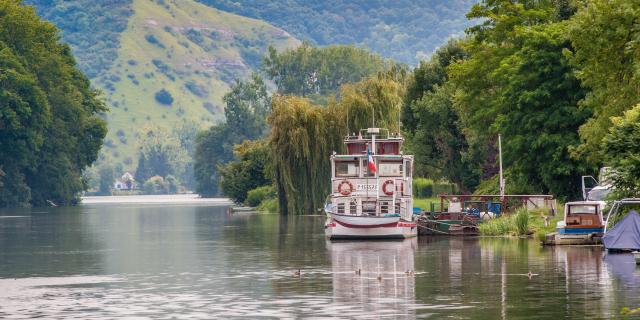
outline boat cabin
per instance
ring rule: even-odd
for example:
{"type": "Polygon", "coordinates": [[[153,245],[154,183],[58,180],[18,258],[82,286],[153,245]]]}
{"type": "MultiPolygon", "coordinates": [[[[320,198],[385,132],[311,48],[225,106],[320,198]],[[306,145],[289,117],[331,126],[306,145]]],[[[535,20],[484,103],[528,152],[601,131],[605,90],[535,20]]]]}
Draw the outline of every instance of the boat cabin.
{"type": "Polygon", "coordinates": [[[335,154],[331,155],[332,175],[332,191],[331,196],[334,208],[338,214],[358,215],[367,215],[371,216],[397,214],[410,217],[412,213],[412,170],[413,156],[401,154],[403,139],[399,134],[389,134],[387,130],[378,128],[369,128],[348,136],[344,140],[347,150],[346,154],[335,154]]]}
{"type": "Polygon", "coordinates": [[[563,234],[581,234],[598,233],[603,231],[604,225],[603,221],[602,208],[600,203],[595,201],[581,201],[579,202],[569,202],[565,204],[565,214],[563,223],[559,223],[558,228],[558,233],[563,234]]]}

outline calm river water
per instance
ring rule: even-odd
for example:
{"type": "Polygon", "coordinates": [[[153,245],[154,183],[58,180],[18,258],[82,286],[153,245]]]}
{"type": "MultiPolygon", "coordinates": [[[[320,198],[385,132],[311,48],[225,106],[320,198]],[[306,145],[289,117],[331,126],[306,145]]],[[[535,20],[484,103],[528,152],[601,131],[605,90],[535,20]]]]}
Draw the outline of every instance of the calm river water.
{"type": "Polygon", "coordinates": [[[158,202],[145,204],[86,204],[79,207],[0,211],[0,318],[181,318],[301,318],[305,317],[382,318],[537,319],[616,317],[622,307],[640,307],[640,274],[631,255],[608,255],[599,247],[572,247],[542,248],[533,240],[495,239],[469,239],[436,237],[390,242],[328,242],[323,238],[323,216],[289,217],[243,214],[229,216],[224,204],[198,203],[169,204],[158,202]],[[535,274],[530,280],[526,274],[530,271],[535,274]],[[301,277],[293,275],[300,268],[301,277]]]}

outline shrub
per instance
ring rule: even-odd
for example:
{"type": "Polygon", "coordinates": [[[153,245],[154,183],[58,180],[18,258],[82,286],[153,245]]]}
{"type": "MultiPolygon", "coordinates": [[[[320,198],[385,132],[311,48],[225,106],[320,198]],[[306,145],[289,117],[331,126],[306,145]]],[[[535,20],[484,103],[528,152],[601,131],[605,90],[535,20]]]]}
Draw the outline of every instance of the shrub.
{"type": "Polygon", "coordinates": [[[258,210],[260,211],[273,213],[277,213],[279,212],[278,199],[274,198],[269,198],[271,199],[267,199],[260,203],[259,207],[258,205],[258,210]]]}
{"type": "Polygon", "coordinates": [[[415,178],[413,181],[413,189],[414,197],[421,198],[428,198],[433,196],[433,190],[434,184],[433,180],[424,178],[415,178]]]}
{"type": "Polygon", "coordinates": [[[163,178],[160,176],[151,176],[143,185],[143,192],[146,194],[164,194],[168,193],[168,186],[165,182],[163,178]]]}
{"type": "Polygon", "coordinates": [[[159,91],[155,93],[155,99],[160,103],[166,105],[170,105],[172,104],[174,100],[172,96],[168,91],[163,88],[159,91]]]}
{"type": "Polygon", "coordinates": [[[440,180],[442,181],[434,182],[433,185],[433,195],[446,194],[454,194],[456,190],[455,184],[452,183],[444,180],[440,180]]]}
{"type": "Polygon", "coordinates": [[[205,86],[200,85],[193,81],[187,81],[185,85],[186,88],[193,94],[199,97],[204,97],[208,96],[208,91],[205,86]]]}
{"type": "Polygon", "coordinates": [[[165,185],[168,192],[168,193],[173,194],[178,193],[178,192],[180,185],[179,181],[175,177],[171,175],[167,175],[165,179],[165,185]]]}
{"type": "Polygon", "coordinates": [[[144,38],[150,43],[157,46],[161,48],[165,48],[164,44],[161,43],[155,36],[151,34],[146,34],[144,38]]]}
{"type": "Polygon", "coordinates": [[[245,200],[247,206],[256,207],[265,200],[275,198],[276,195],[274,187],[270,185],[262,186],[249,191],[247,195],[246,202],[245,200]]]}

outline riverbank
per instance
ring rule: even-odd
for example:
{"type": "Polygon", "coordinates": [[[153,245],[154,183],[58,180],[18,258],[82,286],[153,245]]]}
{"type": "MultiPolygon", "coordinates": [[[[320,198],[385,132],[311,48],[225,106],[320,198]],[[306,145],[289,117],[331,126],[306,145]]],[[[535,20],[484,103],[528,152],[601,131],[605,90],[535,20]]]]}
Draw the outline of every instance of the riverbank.
{"type": "Polygon", "coordinates": [[[81,198],[81,204],[121,204],[125,203],[129,204],[133,203],[138,204],[206,204],[229,205],[233,204],[231,200],[227,198],[202,198],[197,194],[176,194],[172,195],[138,195],[116,196],[89,196],[81,198]]]}

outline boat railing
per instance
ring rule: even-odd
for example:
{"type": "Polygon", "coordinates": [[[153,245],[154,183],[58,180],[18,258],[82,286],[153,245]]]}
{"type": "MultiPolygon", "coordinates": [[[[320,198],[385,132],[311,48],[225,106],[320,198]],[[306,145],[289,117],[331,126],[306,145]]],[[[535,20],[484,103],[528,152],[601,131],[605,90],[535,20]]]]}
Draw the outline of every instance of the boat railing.
{"type": "Polygon", "coordinates": [[[604,232],[606,233],[609,227],[610,221],[616,222],[616,218],[619,212],[623,206],[628,205],[636,206],[640,206],[640,198],[627,198],[619,200],[614,201],[614,202],[607,214],[604,224],[604,232]]]}
{"type": "Polygon", "coordinates": [[[366,139],[371,139],[374,134],[377,139],[403,139],[401,133],[391,133],[388,129],[384,128],[370,128],[368,129],[361,129],[358,134],[354,133],[349,134],[345,137],[345,141],[359,140],[366,139]],[[371,129],[378,129],[378,131],[371,131],[371,129]]]}
{"type": "MultiPolygon", "coordinates": [[[[371,201],[376,203],[370,206],[364,205],[355,201],[341,201],[334,205],[330,204],[325,204],[325,211],[332,213],[347,215],[352,215],[356,216],[360,215],[373,216],[381,216],[393,214],[398,214],[404,217],[407,215],[407,205],[402,205],[405,198],[398,198],[395,202],[390,199],[382,199],[371,201]]],[[[353,200],[356,200],[354,196],[353,200]]]]}

